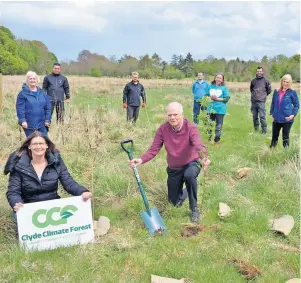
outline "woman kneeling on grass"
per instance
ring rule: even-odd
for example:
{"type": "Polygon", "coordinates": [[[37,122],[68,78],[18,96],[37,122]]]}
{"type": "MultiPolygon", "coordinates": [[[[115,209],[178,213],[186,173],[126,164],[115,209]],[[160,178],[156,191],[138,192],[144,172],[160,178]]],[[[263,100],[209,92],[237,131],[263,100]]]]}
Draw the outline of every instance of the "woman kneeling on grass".
{"type": "Polygon", "coordinates": [[[220,140],[222,129],[223,122],[226,111],[226,103],[229,101],[230,97],[228,88],[224,84],[224,73],[217,73],[215,77],[213,82],[209,85],[208,90],[206,96],[210,96],[212,102],[208,106],[207,110],[207,114],[210,120],[208,133],[210,142],[212,138],[212,132],[213,122],[216,121],[215,132],[215,136],[214,141],[217,146],[220,144],[220,140]]]}
{"type": "Polygon", "coordinates": [[[57,192],[58,188],[58,180],[60,181],[64,189],[69,193],[75,196],[82,195],[84,202],[93,196],[87,189],[75,182],[69,173],[58,151],[51,140],[40,132],[36,131],[31,134],[23,144],[18,151],[12,153],[9,157],[4,170],[4,174],[10,173],[8,188],[6,195],[9,203],[14,211],[14,217],[16,221],[16,212],[26,203],[36,202],[57,199],[61,198],[60,197],[57,192]]]}
{"type": "Polygon", "coordinates": [[[280,131],[282,127],[283,148],[289,147],[289,138],[290,130],[292,126],[294,119],[298,112],[299,108],[299,102],[298,97],[296,91],[291,89],[292,83],[292,78],[290,74],[285,74],[282,78],[280,82],[280,90],[275,89],[274,91],[270,109],[270,115],[272,115],[273,124],[272,127],[272,139],[271,143],[270,148],[274,148],[277,144],[280,131]]]}

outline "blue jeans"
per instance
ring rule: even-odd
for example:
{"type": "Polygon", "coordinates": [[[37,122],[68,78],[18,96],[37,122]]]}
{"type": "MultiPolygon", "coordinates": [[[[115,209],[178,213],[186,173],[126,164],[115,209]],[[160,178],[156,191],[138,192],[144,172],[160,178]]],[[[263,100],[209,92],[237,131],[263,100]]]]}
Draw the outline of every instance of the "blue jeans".
{"type": "Polygon", "coordinates": [[[46,136],[48,136],[48,133],[46,128],[45,126],[43,127],[38,129],[34,129],[30,128],[31,129],[24,129],[23,127],[23,129],[27,138],[29,136],[36,130],[37,130],[41,132],[46,136]]]}
{"type": "Polygon", "coordinates": [[[214,140],[215,142],[219,142],[221,137],[223,121],[225,115],[223,114],[217,114],[209,113],[211,114],[206,114],[208,115],[210,119],[208,131],[208,138],[210,142],[212,138],[212,132],[213,124],[214,120],[216,122],[215,131],[215,136],[214,140]]]}
{"type": "Polygon", "coordinates": [[[199,124],[199,119],[198,117],[200,113],[200,110],[205,110],[208,108],[204,106],[198,101],[194,100],[193,109],[193,116],[194,122],[195,124],[199,124]]]}

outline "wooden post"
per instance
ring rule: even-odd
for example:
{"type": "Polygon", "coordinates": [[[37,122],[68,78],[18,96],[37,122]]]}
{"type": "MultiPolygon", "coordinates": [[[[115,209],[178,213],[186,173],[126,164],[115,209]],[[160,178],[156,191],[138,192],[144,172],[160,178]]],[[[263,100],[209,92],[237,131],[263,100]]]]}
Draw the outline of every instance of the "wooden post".
{"type": "Polygon", "coordinates": [[[3,99],[4,101],[3,96],[3,88],[2,79],[2,75],[0,72],[0,114],[3,114],[3,99]]]}

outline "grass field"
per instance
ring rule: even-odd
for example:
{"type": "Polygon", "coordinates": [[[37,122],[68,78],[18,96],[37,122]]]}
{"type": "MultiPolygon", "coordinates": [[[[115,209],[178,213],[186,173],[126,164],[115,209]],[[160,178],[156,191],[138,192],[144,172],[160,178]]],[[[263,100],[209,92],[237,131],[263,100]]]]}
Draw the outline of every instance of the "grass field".
{"type": "MultiPolygon", "coordinates": [[[[277,148],[272,151],[268,147],[271,137],[271,120],[268,116],[268,135],[253,132],[249,98],[248,84],[229,84],[231,98],[228,104],[228,113],[225,117],[220,148],[207,141],[202,122],[199,128],[204,142],[208,147],[211,163],[206,178],[201,174],[199,178],[199,200],[203,214],[202,225],[218,224],[217,229],[208,229],[191,238],[181,237],[181,225],[190,221],[187,200],[182,208],[176,209],[167,203],[166,171],[165,150],[161,151],[155,159],[139,167],[139,172],[152,205],[158,207],[169,231],[161,236],[150,238],[138,213],[145,210],[133,173],[127,164],[127,156],[121,149],[119,143],[122,139],[133,137],[135,148],[134,156],[138,156],[149,147],[157,127],[165,120],[165,108],[168,102],[179,101],[184,105],[184,114],[188,119],[192,119],[192,102],[189,83],[155,82],[146,82],[147,108],[141,110],[136,126],[126,123],[121,97],[124,82],[105,81],[80,78],[70,78],[72,101],[66,108],[66,123],[62,126],[52,125],[50,136],[60,150],[71,174],[78,182],[92,190],[94,194],[93,214],[96,220],[101,214],[111,219],[111,229],[107,235],[97,239],[94,244],[57,249],[53,251],[26,253],[19,249],[15,236],[11,213],[5,197],[8,177],[0,174],[0,282],[64,282],[145,283],[150,282],[151,274],[179,279],[188,278],[188,282],[209,283],[247,282],[228,261],[235,258],[246,261],[258,267],[262,273],[254,282],[282,283],[291,278],[300,277],[300,254],[298,250],[300,241],[299,200],[299,113],[291,131],[291,147],[284,152],[280,140],[277,148]],[[296,226],[286,238],[269,231],[268,219],[286,214],[293,215],[296,226]],[[225,202],[234,210],[228,218],[220,219],[217,214],[219,202],[225,202]],[[250,167],[255,170],[246,178],[240,180],[236,179],[236,170],[242,167],[250,167]]],[[[23,77],[4,77],[4,111],[0,121],[0,163],[2,171],[9,153],[16,150],[25,137],[16,124],[15,101],[23,77]]],[[[267,108],[271,105],[269,96],[267,108]]]]}

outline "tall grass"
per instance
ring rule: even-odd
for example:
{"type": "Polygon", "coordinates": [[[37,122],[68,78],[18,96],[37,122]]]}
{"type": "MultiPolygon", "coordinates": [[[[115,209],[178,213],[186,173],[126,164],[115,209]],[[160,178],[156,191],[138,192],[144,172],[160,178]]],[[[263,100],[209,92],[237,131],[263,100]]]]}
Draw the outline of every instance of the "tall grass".
{"type": "MultiPolygon", "coordinates": [[[[76,78],[70,77],[72,103],[66,105],[66,119],[64,125],[57,125],[53,120],[50,136],[60,150],[71,174],[77,181],[92,190],[94,195],[93,218],[104,215],[110,218],[112,228],[106,236],[97,239],[95,244],[58,249],[53,251],[25,253],[18,248],[10,210],[5,197],[8,177],[0,175],[0,282],[106,282],[142,283],[150,282],[151,274],[176,278],[189,278],[194,282],[246,282],[227,261],[232,258],[239,258],[257,266],[263,273],[255,282],[281,283],[293,277],[300,277],[299,253],[293,250],[286,250],[276,247],[283,245],[297,248],[300,242],[299,199],[299,132],[300,123],[297,118],[293,126],[291,146],[288,150],[282,150],[281,144],[272,152],[268,147],[271,136],[271,121],[268,117],[268,132],[266,136],[253,132],[247,87],[242,91],[235,90],[230,85],[231,97],[224,123],[220,149],[207,141],[204,126],[200,124],[199,129],[204,142],[207,146],[212,163],[206,177],[200,174],[198,196],[203,215],[202,221],[204,225],[221,224],[217,230],[206,230],[191,238],[182,238],[181,233],[182,224],[190,221],[188,203],[178,210],[167,203],[166,170],[166,154],[163,148],[154,160],[138,168],[152,206],[157,206],[169,231],[160,237],[150,238],[139,215],[144,208],[133,173],[127,164],[127,156],[120,147],[119,142],[123,139],[131,137],[134,141],[134,156],[138,156],[149,147],[157,128],[165,119],[164,113],[167,103],[176,100],[184,104],[184,115],[191,120],[192,116],[192,98],[190,92],[190,82],[179,84],[168,81],[165,85],[155,81],[142,81],[147,90],[147,108],[141,110],[136,126],[125,122],[125,110],[121,108],[124,79],[106,79],[76,78]],[[296,223],[291,233],[285,238],[268,231],[268,220],[285,214],[293,215],[296,223]],[[227,202],[233,211],[228,218],[218,219],[218,202],[227,202]],[[235,171],[242,167],[250,167],[255,170],[246,179],[237,180],[235,171]]],[[[4,114],[1,118],[0,163],[2,168],[9,154],[18,147],[25,136],[16,123],[15,102],[22,77],[4,77],[4,114]]],[[[67,195],[61,189],[61,195],[67,195]]]]}

